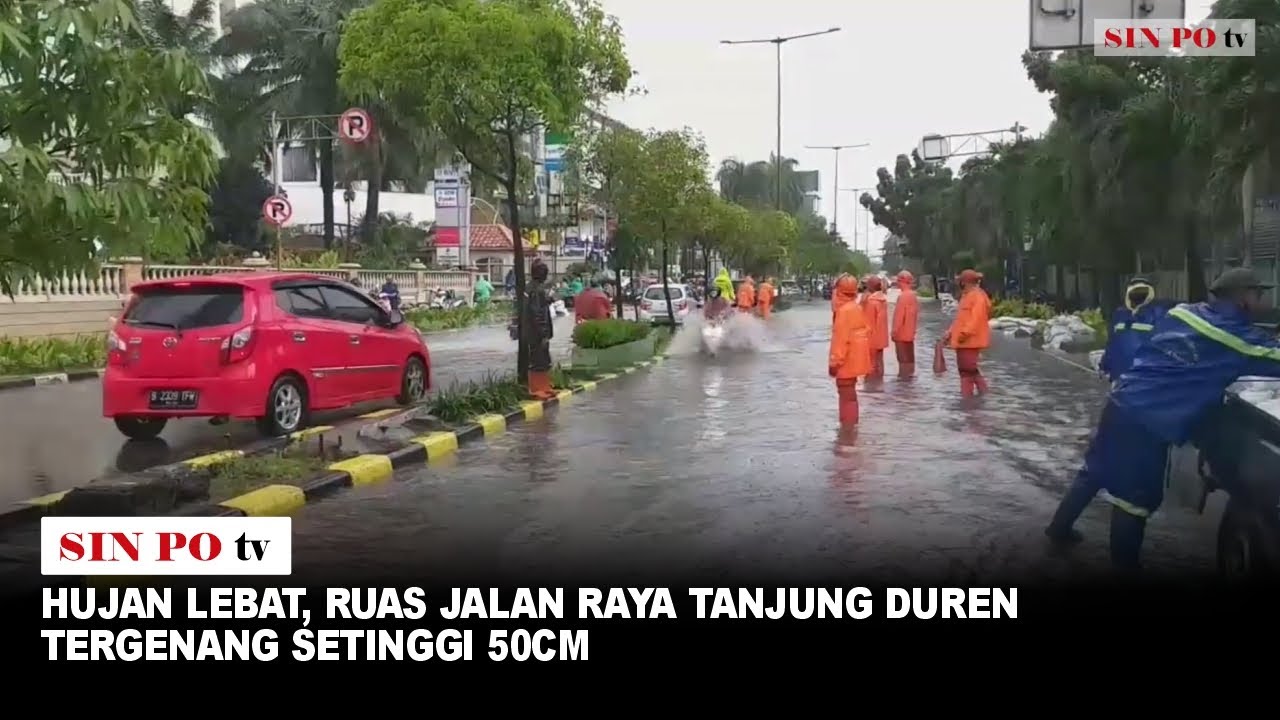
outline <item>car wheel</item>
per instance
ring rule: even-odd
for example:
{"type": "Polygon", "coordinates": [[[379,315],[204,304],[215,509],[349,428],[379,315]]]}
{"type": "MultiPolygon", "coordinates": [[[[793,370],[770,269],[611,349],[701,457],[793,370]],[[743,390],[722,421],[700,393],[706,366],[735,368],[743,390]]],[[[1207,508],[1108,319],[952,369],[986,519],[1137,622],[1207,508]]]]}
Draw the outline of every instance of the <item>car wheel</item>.
{"type": "Polygon", "coordinates": [[[151,440],[159,436],[167,423],[167,418],[161,418],[142,416],[118,416],[113,418],[116,426],[121,433],[132,440],[151,440]]]}
{"type": "Polygon", "coordinates": [[[427,382],[426,366],[420,358],[413,356],[406,362],[402,378],[400,392],[396,399],[401,405],[412,405],[421,401],[425,395],[427,382]]]}
{"type": "Polygon", "coordinates": [[[1274,522],[1268,522],[1265,516],[1249,509],[1234,500],[1229,502],[1219,527],[1217,549],[1217,562],[1219,573],[1228,580],[1245,581],[1266,577],[1275,573],[1278,567],[1277,557],[1280,547],[1274,522]]]}
{"type": "Polygon", "coordinates": [[[258,427],[262,434],[272,437],[287,435],[298,431],[306,426],[309,414],[308,400],[305,386],[296,376],[284,375],[277,379],[272,385],[267,397],[264,415],[258,419],[258,427]]]}

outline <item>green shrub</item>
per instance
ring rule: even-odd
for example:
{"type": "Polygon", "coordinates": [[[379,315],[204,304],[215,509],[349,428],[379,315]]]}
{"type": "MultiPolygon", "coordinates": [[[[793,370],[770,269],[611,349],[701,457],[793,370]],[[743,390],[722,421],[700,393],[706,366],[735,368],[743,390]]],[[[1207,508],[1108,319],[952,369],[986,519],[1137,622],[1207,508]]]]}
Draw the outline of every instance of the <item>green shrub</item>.
{"type": "Polygon", "coordinates": [[[1096,339],[1105,342],[1108,337],[1108,329],[1106,321],[1100,308],[1093,308],[1074,313],[1087,325],[1094,330],[1096,339]]]}
{"type": "Polygon", "coordinates": [[[423,332],[459,329],[493,322],[504,319],[509,310],[509,306],[492,304],[481,306],[467,306],[446,310],[422,308],[415,308],[405,313],[406,320],[423,332]]]}
{"type": "Polygon", "coordinates": [[[583,349],[605,349],[647,338],[653,330],[649,323],[616,319],[588,320],[575,326],[573,334],[573,341],[576,346],[583,349]]]}
{"type": "Polygon", "coordinates": [[[1015,317],[1042,320],[1052,319],[1057,314],[1052,306],[1044,304],[1029,302],[1025,302],[1019,298],[1008,298],[998,302],[992,307],[991,317],[1015,317]]]}
{"type": "Polygon", "coordinates": [[[490,374],[480,381],[469,381],[465,383],[458,383],[438,392],[431,400],[430,413],[440,420],[449,423],[462,423],[482,414],[499,413],[516,409],[520,403],[528,399],[527,390],[511,375],[490,374]]]}
{"type": "Polygon", "coordinates": [[[935,293],[931,290],[926,288],[922,288],[916,291],[917,296],[921,298],[935,298],[935,293]]]}
{"type": "Polygon", "coordinates": [[[77,369],[96,369],[104,366],[106,359],[106,342],[105,333],[83,335],[72,338],[37,338],[25,339],[0,337],[0,376],[46,373],[77,369]]]}

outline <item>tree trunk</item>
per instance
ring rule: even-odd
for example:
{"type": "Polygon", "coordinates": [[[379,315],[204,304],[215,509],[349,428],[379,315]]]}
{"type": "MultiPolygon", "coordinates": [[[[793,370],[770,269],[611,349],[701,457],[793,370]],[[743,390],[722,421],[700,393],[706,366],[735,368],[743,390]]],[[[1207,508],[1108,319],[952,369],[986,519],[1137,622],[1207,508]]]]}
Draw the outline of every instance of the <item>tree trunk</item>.
{"type": "Polygon", "coordinates": [[[334,168],[334,156],[332,142],[322,140],[319,144],[320,178],[320,186],[322,193],[324,234],[323,246],[327,251],[333,248],[335,235],[335,211],[333,194],[335,189],[334,168]]]}
{"type": "MultiPolygon", "coordinates": [[[[612,245],[611,245],[614,256],[615,292],[616,318],[622,319],[624,315],[624,293],[622,287],[622,279],[621,275],[623,268],[623,257],[618,244],[617,234],[615,233],[612,245]]],[[[606,236],[609,230],[606,227],[606,236]]]]}
{"type": "Polygon", "coordinates": [[[661,249],[660,255],[661,259],[661,279],[663,286],[663,291],[668,311],[668,318],[673,331],[676,326],[675,319],[674,308],[671,301],[668,279],[668,246],[666,222],[664,218],[661,222],[661,233],[660,237],[661,249]]]}
{"type": "Polygon", "coordinates": [[[1203,259],[1198,249],[1197,238],[1197,223],[1194,215],[1189,212],[1183,222],[1185,262],[1187,277],[1189,300],[1193,302],[1202,302],[1208,300],[1208,291],[1206,283],[1203,259]]]}
{"type": "MultiPolygon", "coordinates": [[[[370,158],[366,192],[366,205],[361,224],[361,239],[366,245],[373,242],[376,230],[379,213],[379,204],[384,165],[382,153],[382,138],[380,133],[375,132],[370,138],[370,158]]],[[[348,227],[348,233],[352,230],[348,227]]]]}
{"type": "Polygon", "coordinates": [[[506,191],[510,221],[509,226],[513,241],[513,257],[515,277],[515,292],[514,305],[517,316],[517,379],[523,384],[527,384],[528,378],[529,352],[523,336],[523,315],[526,299],[526,283],[523,242],[521,230],[517,190],[518,164],[520,157],[517,153],[515,134],[509,129],[506,133],[507,149],[505,160],[507,176],[502,180],[506,191]]]}
{"type": "Polygon", "coordinates": [[[710,249],[709,246],[704,244],[702,247],[703,257],[703,269],[706,283],[710,284],[712,280],[711,271],[710,249]]]}
{"type": "MultiPolygon", "coordinates": [[[[633,261],[630,273],[632,287],[637,293],[637,298],[643,298],[638,294],[644,290],[640,288],[637,282],[638,272],[633,261]]],[[[633,305],[633,313],[635,321],[639,322],[639,302],[633,305]]]]}

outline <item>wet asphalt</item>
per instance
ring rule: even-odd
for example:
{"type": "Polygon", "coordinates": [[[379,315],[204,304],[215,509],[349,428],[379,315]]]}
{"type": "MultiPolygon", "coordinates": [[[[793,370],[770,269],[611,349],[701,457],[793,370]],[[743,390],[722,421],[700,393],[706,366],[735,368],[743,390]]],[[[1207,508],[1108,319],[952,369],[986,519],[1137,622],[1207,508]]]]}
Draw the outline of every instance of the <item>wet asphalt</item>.
{"type": "MultiPolygon", "coordinates": [[[[1075,470],[1105,396],[1105,386],[1091,374],[1013,338],[997,337],[983,364],[993,392],[983,399],[961,400],[956,374],[934,375],[931,346],[949,321],[932,304],[922,310],[916,377],[898,380],[896,360],[888,353],[886,380],[860,389],[863,418],[855,438],[837,432],[834,386],[826,374],[830,313],[826,302],[797,306],[750,333],[756,349],[713,359],[696,352],[696,326],[678,336],[665,363],[614,381],[533,423],[514,426],[504,435],[461,448],[456,456],[420,469],[400,471],[391,483],[357,489],[306,507],[294,519],[294,574],[304,579],[422,577],[467,571],[482,575],[582,578],[584,572],[666,577],[682,571],[701,578],[758,573],[799,580],[856,576],[892,580],[928,576],[972,583],[983,578],[1070,580],[1106,568],[1107,505],[1098,500],[1078,525],[1087,541],[1066,555],[1049,551],[1041,532],[1075,470]]],[[[1212,570],[1216,513],[1200,516],[1170,504],[1152,522],[1148,536],[1147,568],[1158,573],[1212,570]]]]}
{"type": "MultiPolygon", "coordinates": [[[[235,422],[216,427],[200,419],[170,422],[161,436],[163,443],[129,443],[101,412],[101,382],[96,380],[0,392],[0,488],[0,507],[22,500],[67,489],[101,477],[116,476],[206,453],[249,444],[259,437],[252,422],[235,422]]],[[[433,382],[437,388],[515,370],[515,346],[504,327],[489,326],[427,336],[433,367],[433,382]]],[[[392,402],[366,404],[335,412],[319,413],[312,419],[317,425],[385,407],[394,407],[392,402]]],[[[553,349],[558,358],[567,357],[573,318],[559,318],[553,349]]]]}

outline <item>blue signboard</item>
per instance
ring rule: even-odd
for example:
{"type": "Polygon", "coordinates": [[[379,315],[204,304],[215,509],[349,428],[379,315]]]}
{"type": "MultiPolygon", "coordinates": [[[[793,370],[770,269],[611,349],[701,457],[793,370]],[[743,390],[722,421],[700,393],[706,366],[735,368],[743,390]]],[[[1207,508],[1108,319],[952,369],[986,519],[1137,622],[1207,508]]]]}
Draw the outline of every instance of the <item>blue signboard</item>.
{"type": "Polygon", "coordinates": [[[544,162],[545,169],[549,173],[558,173],[563,172],[564,164],[563,158],[547,158],[544,162]]]}

